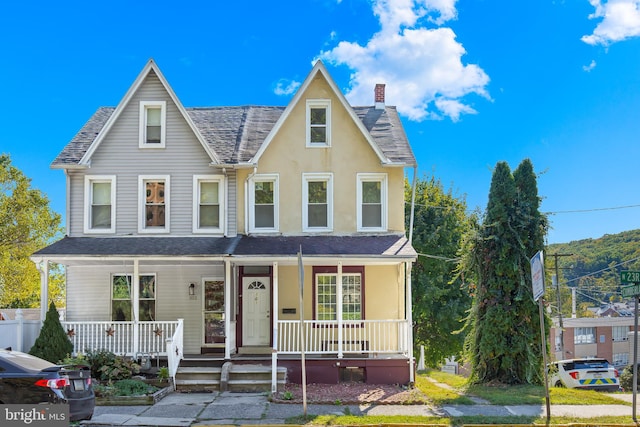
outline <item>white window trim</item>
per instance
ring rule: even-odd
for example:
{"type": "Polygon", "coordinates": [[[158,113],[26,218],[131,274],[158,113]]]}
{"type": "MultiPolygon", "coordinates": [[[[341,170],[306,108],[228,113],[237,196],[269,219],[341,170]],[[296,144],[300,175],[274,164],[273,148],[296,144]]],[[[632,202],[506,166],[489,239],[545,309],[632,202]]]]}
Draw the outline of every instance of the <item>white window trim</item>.
{"type": "Polygon", "coordinates": [[[307,173],[302,175],[302,187],[303,191],[302,204],[302,227],[304,232],[329,232],[333,230],[333,173],[307,173]],[[308,213],[309,201],[308,186],[309,182],[317,182],[319,181],[323,181],[327,182],[327,227],[317,227],[309,226],[308,221],[308,213]]]}
{"type": "Polygon", "coordinates": [[[279,231],[279,174],[261,174],[259,175],[255,175],[250,179],[248,191],[248,199],[249,232],[258,233],[273,233],[279,231]],[[268,182],[274,182],[274,227],[255,227],[255,182],[268,182]]]}
{"type": "Polygon", "coordinates": [[[222,175],[193,175],[193,233],[198,234],[204,233],[215,234],[224,233],[225,227],[225,213],[226,215],[225,196],[225,177],[222,175]],[[218,198],[220,223],[218,228],[206,227],[199,227],[200,221],[199,215],[200,213],[200,184],[204,182],[218,182],[218,198]]]}
{"type": "Polygon", "coordinates": [[[306,101],[306,147],[311,148],[325,148],[331,146],[331,99],[310,99],[306,101]],[[326,108],[326,143],[311,143],[311,108],[326,108]]]}
{"type": "Polygon", "coordinates": [[[170,175],[139,175],[138,198],[138,232],[147,234],[150,233],[170,233],[170,175]],[[148,181],[164,181],[165,185],[165,227],[145,227],[146,198],[145,183],[148,181]]]}
{"type": "Polygon", "coordinates": [[[357,173],[357,196],[356,200],[357,231],[361,232],[378,231],[387,231],[388,225],[388,179],[387,174],[381,173],[357,173]],[[365,182],[381,182],[381,201],[382,205],[381,222],[381,227],[363,227],[362,222],[362,201],[363,203],[362,184],[365,182]]]}
{"type": "Polygon", "coordinates": [[[165,148],[166,136],[166,101],[140,101],[139,114],[139,148],[165,148]],[[160,144],[156,143],[150,144],[146,142],[146,127],[147,123],[146,116],[146,112],[149,107],[160,107],[161,111],[161,135],[160,144]]]}
{"type": "Polygon", "coordinates": [[[85,177],[84,195],[85,199],[84,208],[84,233],[89,234],[110,234],[115,233],[116,225],[116,175],[89,175],[85,177]],[[101,183],[108,182],[111,184],[111,228],[92,228],[91,225],[92,183],[101,183]]]}

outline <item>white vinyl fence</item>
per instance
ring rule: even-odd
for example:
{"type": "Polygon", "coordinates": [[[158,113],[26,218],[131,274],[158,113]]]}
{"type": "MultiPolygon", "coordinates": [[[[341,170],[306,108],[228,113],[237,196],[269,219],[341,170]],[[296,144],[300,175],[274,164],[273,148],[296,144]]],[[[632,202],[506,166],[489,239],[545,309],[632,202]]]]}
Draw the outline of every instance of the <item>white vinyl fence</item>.
{"type": "Polygon", "coordinates": [[[25,320],[21,309],[17,309],[14,320],[0,320],[0,349],[10,348],[16,351],[28,352],[35,342],[39,334],[42,324],[41,320],[25,320]]]}

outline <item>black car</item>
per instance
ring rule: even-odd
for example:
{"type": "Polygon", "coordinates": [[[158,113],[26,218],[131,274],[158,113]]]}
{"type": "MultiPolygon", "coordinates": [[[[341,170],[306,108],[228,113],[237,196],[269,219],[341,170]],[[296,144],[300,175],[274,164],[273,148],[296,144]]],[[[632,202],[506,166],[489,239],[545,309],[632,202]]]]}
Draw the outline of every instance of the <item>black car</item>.
{"type": "Polygon", "coordinates": [[[20,404],[61,403],[69,405],[69,413],[71,421],[91,419],[95,406],[95,397],[92,387],[91,374],[89,369],[85,367],[55,365],[47,361],[25,353],[0,349],[0,404],[20,404]]]}

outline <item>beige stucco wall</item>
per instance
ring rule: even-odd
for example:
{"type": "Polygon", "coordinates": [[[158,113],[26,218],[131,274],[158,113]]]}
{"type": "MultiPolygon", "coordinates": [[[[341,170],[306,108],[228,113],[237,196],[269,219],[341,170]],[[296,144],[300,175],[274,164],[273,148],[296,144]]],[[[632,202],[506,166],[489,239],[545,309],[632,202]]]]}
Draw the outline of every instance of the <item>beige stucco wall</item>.
{"type": "MultiPolygon", "coordinates": [[[[404,319],[404,292],[402,284],[398,283],[400,279],[398,271],[399,266],[384,265],[386,266],[365,266],[364,277],[364,295],[365,319],[371,320],[390,319],[404,319]]],[[[278,266],[278,319],[283,320],[300,320],[299,303],[298,271],[297,266],[278,266]],[[296,314],[282,314],[283,308],[296,308],[296,314]]],[[[313,319],[313,310],[314,292],[312,267],[308,266],[305,269],[304,300],[304,319],[313,319]]]]}
{"type": "MultiPolygon", "coordinates": [[[[356,229],[357,211],[356,190],[358,173],[385,173],[388,178],[388,232],[404,232],[404,170],[399,167],[382,167],[380,160],[324,78],[319,76],[311,83],[260,159],[256,174],[279,174],[279,231],[284,234],[299,234],[302,230],[302,215],[303,173],[333,172],[333,232],[340,234],[354,233],[356,229]],[[307,148],[305,137],[307,99],[331,99],[331,148],[307,148]]],[[[238,229],[240,233],[246,233],[245,226],[246,180],[254,172],[251,168],[238,171],[238,229]]]]}

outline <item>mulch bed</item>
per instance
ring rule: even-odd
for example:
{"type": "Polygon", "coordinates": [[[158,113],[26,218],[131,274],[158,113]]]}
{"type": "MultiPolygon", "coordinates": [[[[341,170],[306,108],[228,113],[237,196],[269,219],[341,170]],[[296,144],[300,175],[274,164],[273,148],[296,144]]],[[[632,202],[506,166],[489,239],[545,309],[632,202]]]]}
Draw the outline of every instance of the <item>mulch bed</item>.
{"type": "MultiPolygon", "coordinates": [[[[307,404],[340,404],[344,405],[355,404],[392,404],[396,405],[405,404],[429,404],[429,399],[417,389],[411,389],[397,385],[352,383],[343,383],[339,384],[310,384],[306,385],[307,404]]],[[[288,384],[280,388],[276,394],[271,397],[272,401],[278,403],[303,403],[303,392],[301,384],[288,384]]]]}

